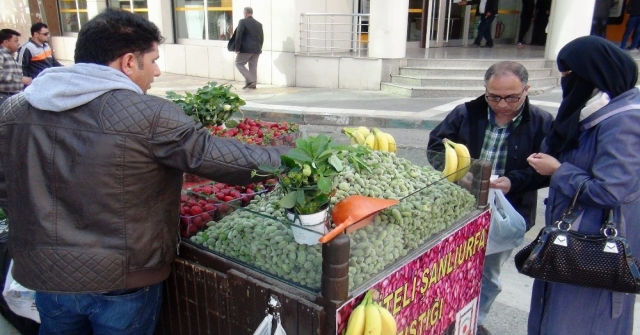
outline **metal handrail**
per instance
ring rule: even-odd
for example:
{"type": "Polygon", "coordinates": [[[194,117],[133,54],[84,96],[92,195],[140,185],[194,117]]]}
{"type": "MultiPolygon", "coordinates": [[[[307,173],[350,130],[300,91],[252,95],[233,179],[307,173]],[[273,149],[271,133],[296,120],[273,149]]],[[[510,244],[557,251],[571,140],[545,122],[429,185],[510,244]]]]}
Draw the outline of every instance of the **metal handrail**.
{"type": "Polygon", "coordinates": [[[363,28],[366,27],[368,32],[369,20],[369,14],[322,13],[301,13],[300,20],[300,50],[308,55],[312,53],[325,53],[329,52],[332,56],[337,52],[342,51],[352,53],[356,53],[359,58],[363,51],[366,52],[368,43],[362,41],[363,34],[367,34],[363,28]],[[351,18],[350,22],[335,22],[338,18],[351,18]],[[345,33],[351,36],[347,39],[343,38],[345,33]],[[316,21],[321,19],[323,22],[316,21]]]}

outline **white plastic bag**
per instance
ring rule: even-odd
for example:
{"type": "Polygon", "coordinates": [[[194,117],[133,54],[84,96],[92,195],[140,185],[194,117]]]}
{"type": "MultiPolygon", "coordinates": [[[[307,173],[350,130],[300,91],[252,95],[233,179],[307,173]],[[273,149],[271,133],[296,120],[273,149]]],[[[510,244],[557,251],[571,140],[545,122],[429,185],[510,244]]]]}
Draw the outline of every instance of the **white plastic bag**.
{"type": "Polygon", "coordinates": [[[491,222],[489,230],[488,240],[485,255],[488,255],[504,251],[513,249],[519,246],[523,243],[526,226],[524,218],[516,211],[506,198],[501,190],[491,188],[489,191],[488,199],[491,206],[491,222]]]}
{"type": "MultiPolygon", "coordinates": [[[[271,335],[272,323],[274,317],[270,314],[268,314],[263,320],[256,331],[255,330],[254,335],[271,335]]],[[[274,334],[272,335],[286,335],[286,333],[283,328],[281,324],[279,317],[277,320],[277,327],[274,334]]]]}
{"type": "Polygon", "coordinates": [[[24,287],[13,279],[12,273],[13,261],[12,259],[11,261],[8,272],[4,283],[3,296],[9,308],[17,315],[31,319],[39,323],[41,322],[35,303],[35,291],[29,289],[24,287]]]}

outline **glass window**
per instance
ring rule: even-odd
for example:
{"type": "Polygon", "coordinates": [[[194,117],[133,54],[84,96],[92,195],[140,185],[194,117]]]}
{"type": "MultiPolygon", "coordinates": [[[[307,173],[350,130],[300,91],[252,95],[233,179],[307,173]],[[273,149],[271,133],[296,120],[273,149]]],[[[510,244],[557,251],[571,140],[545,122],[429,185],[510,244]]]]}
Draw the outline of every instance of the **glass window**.
{"type": "Polygon", "coordinates": [[[112,8],[122,9],[139,15],[143,17],[148,20],[148,9],[147,0],[110,0],[108,3],[109,7],[112,8]]]}
{"type": "Polygon", "coordinates": [[[175,21],[178,38],[187,39],[210,40],[228,40],[231,36],[233,32],[232,7],[232,0],[175,0],[175,21]]]}
{"type": "Polygon", "coordinates": [[[58,0],[58,4],[60,11],[60,20],[62,28],[62,33],[77,33],[88,20],[87,5],[85,0],[58,0]]]}

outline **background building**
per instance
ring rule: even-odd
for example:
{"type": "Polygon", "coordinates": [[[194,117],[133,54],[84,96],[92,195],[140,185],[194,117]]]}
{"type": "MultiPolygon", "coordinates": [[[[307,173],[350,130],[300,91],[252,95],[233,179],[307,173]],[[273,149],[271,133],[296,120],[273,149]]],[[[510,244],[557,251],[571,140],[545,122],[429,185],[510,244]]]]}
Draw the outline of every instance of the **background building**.
{"type": "MultiPolygon", "coordinates": [[[[477,23],[474,6],[459,6],[450,0],[370,0],[74,0],[3,0],[0,4],[0,26],[20,30],[23,43],[28,39],[30,24],[41,21],[47,23],[52,34],[51,44],[58,59],[72,61],[77,33],[88,20],[107,7],[129,10],[156,23],[167,40],[160,48],[159,67],[164,72],[228,80],[241,80],[242,76],[234,67],[234,53],[227,51],[227,42],[242,15],[243,7],[250,6],[254,9],[254,17],[264,25],[265,41],[258,68],[258,83],[287,86],[346,88],[379,90],[381,82],[388,81],[391,74],[397,73],[399,67],[406,65],[405,55],[408,48],[433,48],[468,45],[473,40],[477,23]]],[[[550,36],[561,32],[550,28],[547,50],[547,59],[554,60],[554,50],[558,50],[566,39],[588,34],[584,27],[590,20],[594,0],[554,0],[550,22],[576,22],[567,34],[554,39],[550,36]]],[[[519,22],[521,0],[500,0],[500,11],[493,28],[497,44],[515,44],[519,22]]],[[[624,25],[624,14],[619,14],[619,25],[608,34],[609,39],[619,39],[624,25]]],[[[621,0],[617,13],[623,13],[621,0]]]]}

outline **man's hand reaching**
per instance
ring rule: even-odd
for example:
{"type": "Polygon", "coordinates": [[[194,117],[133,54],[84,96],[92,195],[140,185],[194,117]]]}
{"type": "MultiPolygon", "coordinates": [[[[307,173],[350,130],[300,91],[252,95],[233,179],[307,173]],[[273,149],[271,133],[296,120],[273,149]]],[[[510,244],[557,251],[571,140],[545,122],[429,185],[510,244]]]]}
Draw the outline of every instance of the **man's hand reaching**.
{"type": "Polygon", "coordinates": [[[510,180],[506,177],[503,176],[491,181],[489,187],[492,188],[500,189],[504,194],[506,194],[510,191],[511,184],[510,180]]]}

